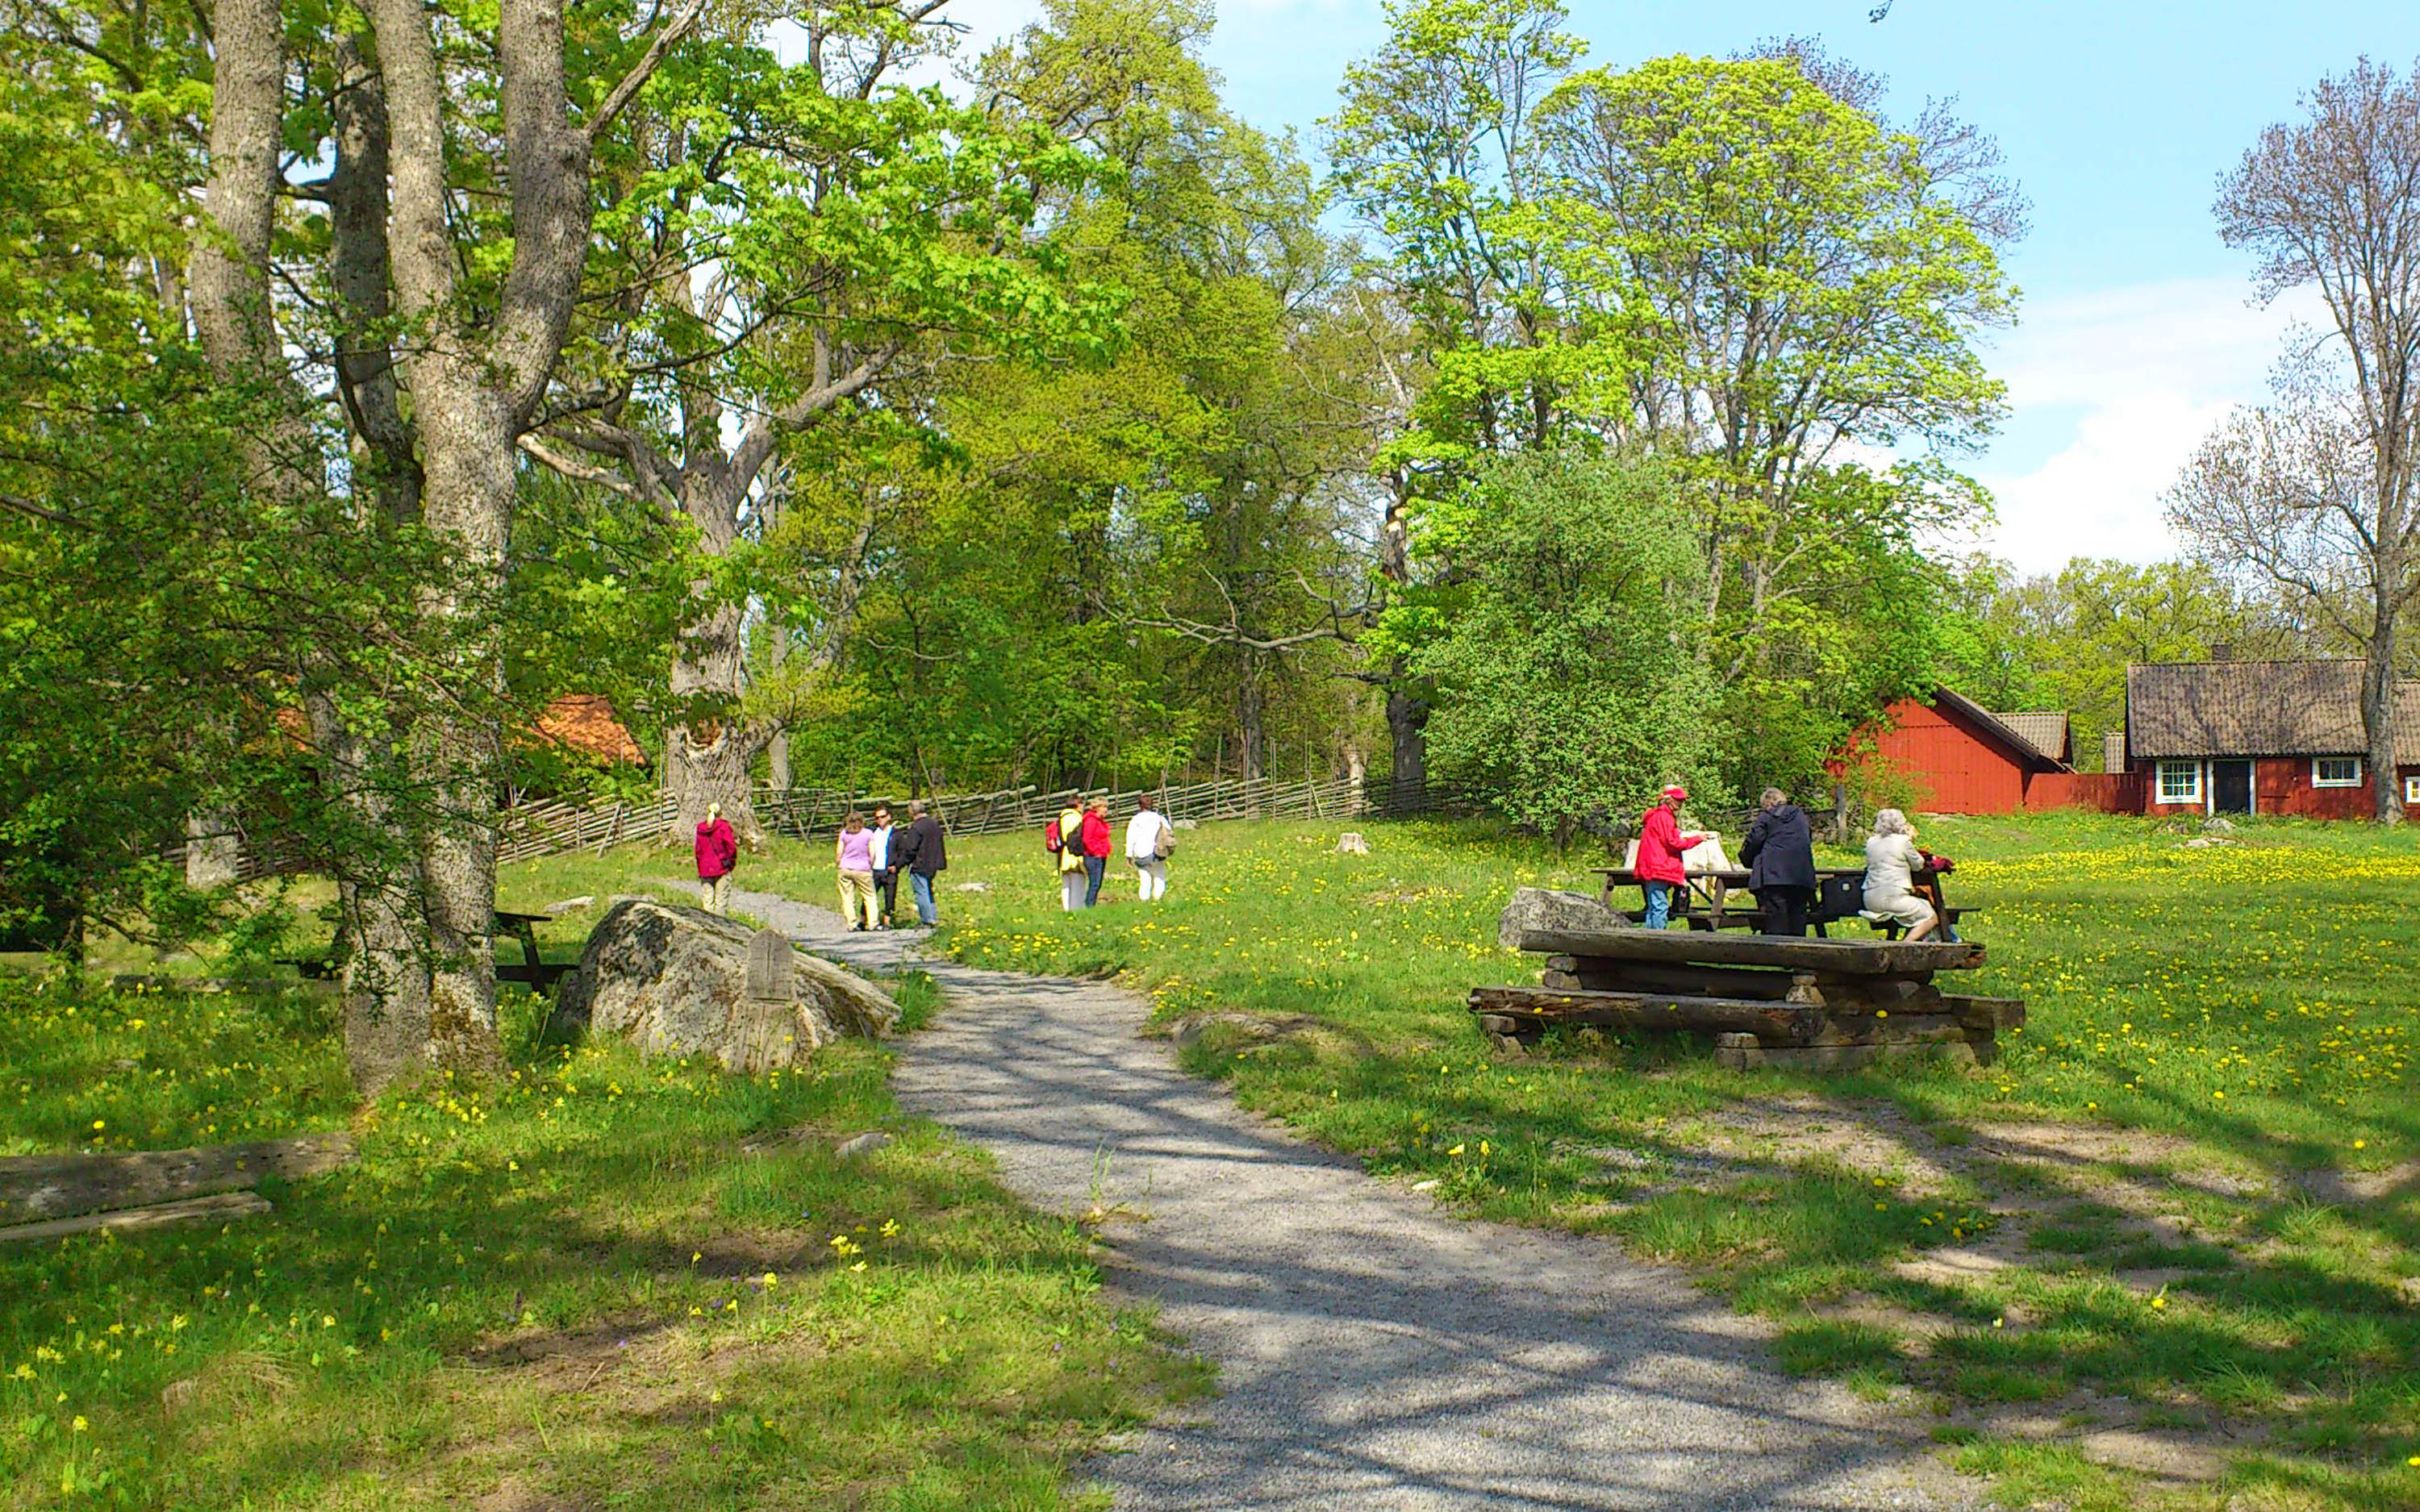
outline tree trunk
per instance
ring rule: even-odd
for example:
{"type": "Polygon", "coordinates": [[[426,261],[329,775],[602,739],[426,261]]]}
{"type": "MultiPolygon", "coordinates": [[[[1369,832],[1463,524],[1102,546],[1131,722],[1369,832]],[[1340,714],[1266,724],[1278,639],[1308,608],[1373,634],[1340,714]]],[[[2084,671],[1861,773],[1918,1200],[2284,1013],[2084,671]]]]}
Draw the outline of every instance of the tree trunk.
{"type": "MultiPolygon", "coordinates": [[[[205,195],[206,214],[194,227],[190,283],[196,329],[214,376],[231,390],[257,392],[273,409],[269,425],[250,427],[244,450],[246,488],[266,499],[297,499],[310,482],[300,471],[310,439],[288,408],[293,396],[270,299],[268,259],[271,233],[283,102],[283,40],[276,0],[226,0],[214,33],[213,100],[208,145],[210,171],[205,195]]],[[[187,816],[186,883],[201,889],[233,883],[240,850],[231,813],[209,809],[187,816]]]]}
{"type": "MultiPolygon", "coordinates": [[[[2361,708],[2367,748],[2366,761],[2372,780],[2376,821],[2383,825],[2397,825],[2405,818],[2397,774],[2395,715],[2397,678],[2394,654],[2397,617],[2394,596],[2381,591],[2377,597],[2371,637],[2366,647],[2361,708]]],[[[2396,564],[2381,561],[2381,568],[2396,564]]]]}
{"type": "MultiPolygon", "coordinates": [[[[337,884],[344,954],[345,1043],[355,1087],[372,1095],[431,1068],[429,943],[415,831],[396,799],[411,788],[390,729],[354,723],[316,674],[332,670],[315,661],[303,667],[304,699],[327,796],[356,833],[331,863],[337,884]]],[[[337,298],[335,377],[350,430],[355,528],[374,534],[414,522],[421,517],[422,475],[383,326],[390,316],[388,221],[389,131],[384,82],[362,37],[345,32],[338,40],[339,85],[332,107],[336,152],[329,187],[332,285],[337,298]]]]}
{"type": "Polygon", "coordinates": [[[497,1023],[493,938],[498,794],[503,745],[497,713],[504,696],[502,645],[495,612],[504,591],[504,566],[515,490],[512,421],[504,397],[476,379],[476,370],[450,352],[422,352],[410,360],[425,469],[424,517],[432,532],[453,543],[455,583],[423,597],[423,622],[475,680],[462,705],[442,706],[423,717],[411,737],[412,774],[427,802],[420,850],[419,880],[428,935],[429,996],[427,1043],[432,1065],[481,1076],[501,1072],[503,1059],[497,1023]]]}
{"type": "Polygon", "coordinates": [[[201,810],[188,815],[186,825],[185,881],[189,887],[205,890],[232,884],[237,878],[241,852],[240,838],[235,833],[231,816],[220,810],[201,810]]]}
{"type": "Polygon", "coordinates": [[[1419,801],[1425,790],[1425,723],[1429,714],[1429,702],[1409,690],[1409,676],[1398,656],[1389,671],[1386,713],[1389,731],[1391,768],[1388,799],[1389,807],[1419,801]]]}
{"type": "MultiPolygon", "coordinates": [[[[770,733],[749,725],[738,713],[745,689],[742,606],[716,598],[713,580],[701,577],[690,583],[692,617],[677,637],[668,685],[675,707],[704,701],[719,712],[689,716],[666,732],[666,782],[677,800],[676,819],[664,842],[673,848],[687,843],[710,806],[719,806],[741,845],[761,849],[767,838],[751,802],[751,768],[770,733]]],[[[699,549],[717,558],[727,555],[738,537],[738,482],[716,453],[698,455],[678,478],[684,510],[699,531],[699,549]]]]}
{"type": "Polygon", "coordinates": [[[1244,654],[1242,672],[1237,690],[1242,775],[1248,782],[1263,778],[1265,745],[1264,694],[1258,654],[1247,649],[1244,654]]]}
{"type": "Polygon", "coordinates": [[[452,580],[421,595],[423,639],[462,674],[435,710],[419,717],[405,748],[421,803],[418,882],[428,935],[427,1053],[432,1065],[479,1074],[501,1069],[493,958],[496,782],[501,755],[504,563],[513,512],[517,439],[536,409],[568,330],[589,239],[591,159],[586,131],[572,121],[565,69],[564,10],[557,0],[512,0],[498,10],[494,52],[511,214],[511,260],[491,307],[465,327],[443,112],[452,89],[436,44],[434,14],[417,0],[367,0],[386,105],[390,276],[402,323],[419,334],[403,363],[421,469],[421,518],[452,550],[452,580]]]}
{"type": "MultiPolygon", "coordinates": [[[[793,783],[788,732],[785,725],[776,728],[768,745],[769,786],[778,791],[786,792],[793,783]]],[[[768,653],[770,663],[778,671],[787,659],[787,628],[769,615],[765,625],[768,638],[768,653]]]]}
{"type": "Polygon", "coordinates": [[[431,1068],[431,981],[427,920],[411,838],[398,824],[393,797],[399,774],[392,747],[349,729],[332,698],[316,693],[305,698],[325,786],[359,830],[358,842],[334,860],[344,949],[344,1042],[354,1087],[372,1096],[431,1068]]]}

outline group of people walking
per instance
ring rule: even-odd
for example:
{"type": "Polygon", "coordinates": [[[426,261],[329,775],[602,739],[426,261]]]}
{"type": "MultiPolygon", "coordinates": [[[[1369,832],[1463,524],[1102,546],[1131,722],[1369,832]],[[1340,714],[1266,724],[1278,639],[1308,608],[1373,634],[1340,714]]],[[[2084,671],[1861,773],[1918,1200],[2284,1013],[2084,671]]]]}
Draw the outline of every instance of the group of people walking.
{"type": "MultiPolygon", "coordinates": [[[[1072,912],[1098,904],[1114,842],[1107,795],[1073,799],[1045,832],[1046,852],[1053,856],[1062,888],[1063,910],[1072,912]]],[[[1123,846],[1125,858],[1138,875],[1138,900],[1148,903],[1159,901],[1166,895],[1169,860],[1174,850],[1173,827],[1148,795],[1138,799],[1137,811],[1125,825],[1123,846]]]]}
{"type": "Polygon", "coordinates": [[[908,878],[919,926],[929,928],[939,923],[934,880],[947,867],[946,840],[942,827],[922,800],[910,800],[907,825],[895,826],[888,805],[877,805],[870,826],[859,810],[847,812],[834,844],[841,913],[857,932],[895,928],[900,878],[908,878]]]}
{"type": "MultiPolygon", "coordinates": [[[[1747,887],[1756,895],[1765,934],[1803,938],[1815,905],[1819,886],[1809,817],[1778,788],[1767,788],[1746,832],[1738,860],[1748,869],[1747,887]]],[[[1915,827],[1900,810],[1885,808],[1876,813],[1871,833],[1865,845],[1866,861],[1860,903],[1865,918],[1900,925],[1910,942],[1926,938],[1938,929],[1948,941],[1958,938],[1937,909],[1916,887],[1916,873],[1947,866],[1916,847],[1915,827]]],[[[1668,926],[1675,889],[1687,886],[1686,853],[1713,838],[1711,832],[1681,830],[1677,811],[1689,795],[1676,783],[1643,815],[1634,870],[1647,899],[1642,923],[1652,930],[1668,926]]]]}
{"type": "MultiPolygon", "coordinates": [[[[854,932],[894,927],[900,877],[908,878],[919,925],[929,928],[939,923],[933,880],[948,867],[944,829],[921,800],[908,804],[908,825],[894,827],[888,805],[877,805],[871,826],[861,812],[849,811],[836,839],[835,858],[841,911],[854,932]]],[[[726,914],[729,886],[739,851],[736,832],[716,803],[695,828],[694,854],[702,911],[718,916],[726,914]]]]}

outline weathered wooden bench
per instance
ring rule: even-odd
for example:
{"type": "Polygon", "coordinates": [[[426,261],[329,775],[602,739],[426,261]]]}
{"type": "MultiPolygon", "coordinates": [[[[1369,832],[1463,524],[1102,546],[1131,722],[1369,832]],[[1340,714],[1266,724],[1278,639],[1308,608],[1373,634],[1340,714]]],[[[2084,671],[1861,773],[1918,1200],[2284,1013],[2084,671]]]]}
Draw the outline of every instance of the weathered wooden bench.
{"type": "Polygon", "coordinates": [[[2024,1023],[2020,1000],[1945,993],[1934,982],[1935,973],[1980,966],[1984,949],[1970,943],[1789,939],[1691,932],[1609,930],[1527,930],[1521,948],[1547,958],[1541,985],[1475,987],[1468,1005],[1484,1029],[1509,1049],[1533,1043],[1548,1027],[1587,1026],[1634,1033],[1689,1033],[1712,1037],[1718,1062],[1740,1070],[1761,1065],[1845,1070],[1898,1056],[1926,1054],[1982,1064],[1993,1059],[1998,1030],[2024,1023]]]}

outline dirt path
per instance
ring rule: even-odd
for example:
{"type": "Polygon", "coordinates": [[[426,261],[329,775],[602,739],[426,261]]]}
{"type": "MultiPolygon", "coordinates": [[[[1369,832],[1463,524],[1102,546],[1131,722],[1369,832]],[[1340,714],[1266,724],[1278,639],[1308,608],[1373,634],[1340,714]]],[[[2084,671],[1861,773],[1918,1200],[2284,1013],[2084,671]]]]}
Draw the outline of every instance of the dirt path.
{"type": "MultiPolygon", "coordinates": [[[[1862,1403],[1835,1384],[1787,1380],[1773,1364],[1759,1327],[1666,1272],[1626,1262],[1609,1243],[1457,1220],[1236,1108],[1221,1088],[1180,1072],[1166,1043],[1137,1039],[1146,1005],[1112,985],[994,973],[928,961],[948,1002],[933,1026],[905,1042],[895,1083],[902,1102],[992,1150],[1012,1188],[1055,1213],[1122,1204],[1133,1219],[1105,1226],[1115,1284],[1158,1304],[1163,1323],[1219,1366],[1218,1398],[1135,1435],[1125,1452],[1090,1466],[1122,1508],[1173,1512],[1352,1509],[1941,1509],[1979,1505],[1979,1485],[1944,1470],[1924,1435],[1922,1414],[1862,1403]]],[[[832,958],[887,969],[907,955],[912,934],[848,934],[837,916],[765,894],[734,892],[732,903],[832,958]]]]}

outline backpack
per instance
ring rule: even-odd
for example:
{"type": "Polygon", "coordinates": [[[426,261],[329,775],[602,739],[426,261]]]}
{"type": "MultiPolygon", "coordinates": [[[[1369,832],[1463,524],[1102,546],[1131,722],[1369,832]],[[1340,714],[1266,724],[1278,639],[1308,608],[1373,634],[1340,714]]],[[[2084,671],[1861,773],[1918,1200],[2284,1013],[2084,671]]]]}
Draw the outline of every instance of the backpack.
{"type": "Polygon", "coordinates": [[[1044,842],[1046,852],[1053,856],[1061,855],[1063,848],[1063,839],[1060,820],[1055,817],[1046,824],[1044,842]]]}

